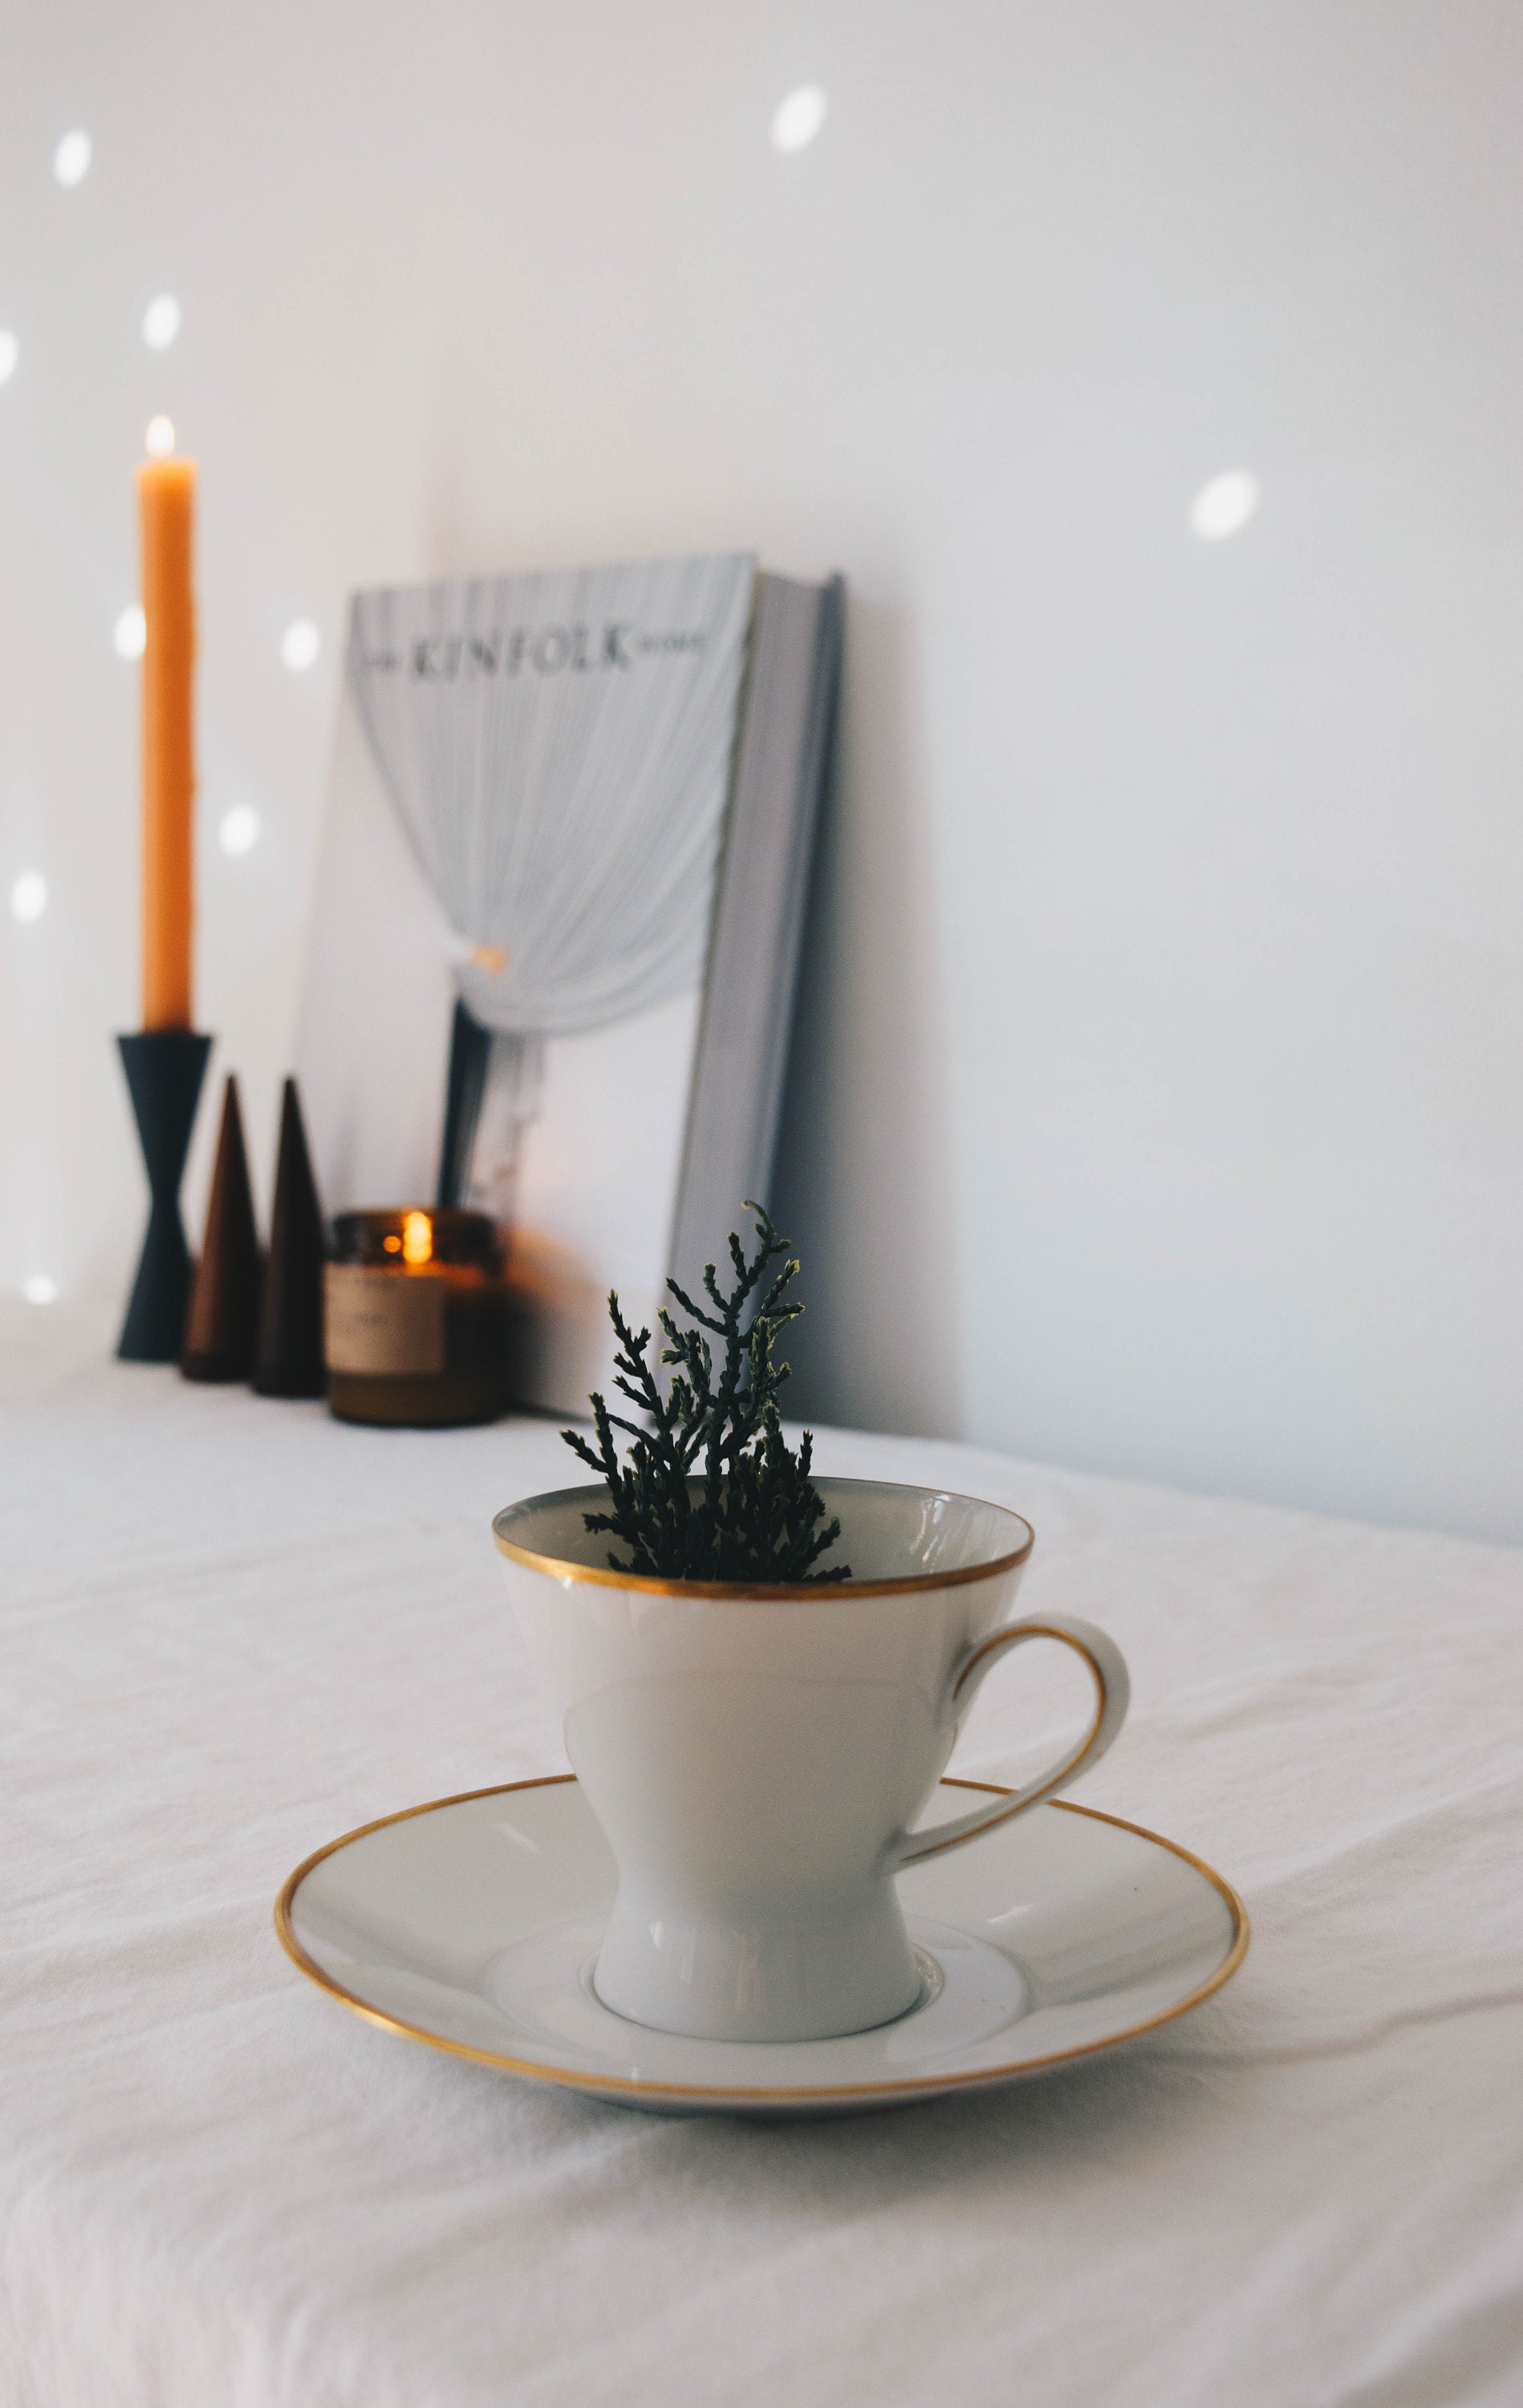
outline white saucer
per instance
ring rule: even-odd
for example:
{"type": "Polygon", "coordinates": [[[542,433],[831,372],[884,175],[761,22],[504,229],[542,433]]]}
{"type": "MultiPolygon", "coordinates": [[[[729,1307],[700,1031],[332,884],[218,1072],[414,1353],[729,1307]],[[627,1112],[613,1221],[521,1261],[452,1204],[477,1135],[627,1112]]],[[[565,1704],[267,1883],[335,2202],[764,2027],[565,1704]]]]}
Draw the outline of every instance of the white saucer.
{"type": "MultiPolygon", "coordinates": [[[[1215,1871],[1171,1842],[1085,1808],[1051,1802],[899,1876],[899,1892],[927,1981],[920,2003],[895,2022],[845,2038],[779,2044],[701,2041],[650,2029],[616,2015],[597,2000],[590,1976],[616,1884],[612,1856],[575,1779],[566,1776],[505,1786],[414,1808],[332,1842],[292,1873],[276,1906],[277,1932],[294,1962],[319,1985],[382,2027],[516,2074],[559,2084],[619,2104],[678,2113],[807,2114],[888,2106],[1027,2075],[1109,2046],[1180,2015],[1224,1984],[1246,1953],[1249,1925],[1240,1899],[1215,1871]]],[[[957,1792],[993,1784],[942,1782],[926,1824],[961,1809],[957,1792]]]]}

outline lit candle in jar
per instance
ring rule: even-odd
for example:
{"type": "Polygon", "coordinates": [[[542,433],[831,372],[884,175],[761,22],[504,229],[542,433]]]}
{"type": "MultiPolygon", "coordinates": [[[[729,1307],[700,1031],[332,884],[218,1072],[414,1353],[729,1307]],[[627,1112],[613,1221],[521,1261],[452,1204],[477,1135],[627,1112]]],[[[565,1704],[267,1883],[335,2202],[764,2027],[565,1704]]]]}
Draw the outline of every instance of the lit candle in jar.
{"type": "Polygon", "coordinates": [[[507,1311],[501,1241],[496,1226],[487,1214],[459,1210],[412,1208],[344,1213],[335,1220],[335,1255],[325,1267],[324,1326],[329,1403],[335,1416],[352,1421],[434,1426],[489,1420],[501,1411],[505,1398],[507,1311]]]}

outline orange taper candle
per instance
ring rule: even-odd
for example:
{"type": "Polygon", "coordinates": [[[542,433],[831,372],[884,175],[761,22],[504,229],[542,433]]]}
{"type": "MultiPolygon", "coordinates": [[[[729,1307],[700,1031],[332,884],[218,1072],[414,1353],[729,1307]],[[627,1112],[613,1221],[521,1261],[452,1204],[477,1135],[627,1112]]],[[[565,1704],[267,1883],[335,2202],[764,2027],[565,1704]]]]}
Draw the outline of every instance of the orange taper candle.
{"type": "Polygon", "coordinates": [[[192,549],[196,470],[194,461],[174,456],[146,462],[136,469],[142,532],[142,596],[146,625],[142,686],[143,791],[143,1025],[146,1029],[191,1028],[193,911],[193,683],[195,643],[192,549]]]}

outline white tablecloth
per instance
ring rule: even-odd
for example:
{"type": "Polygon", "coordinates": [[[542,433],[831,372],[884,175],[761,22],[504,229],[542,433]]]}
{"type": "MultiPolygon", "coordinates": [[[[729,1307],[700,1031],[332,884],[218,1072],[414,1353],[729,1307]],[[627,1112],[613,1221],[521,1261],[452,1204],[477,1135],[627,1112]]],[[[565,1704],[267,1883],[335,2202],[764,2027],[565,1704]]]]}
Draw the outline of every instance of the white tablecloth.
{"type": "MultiPolygon", "coordinates": [[[[1255,1944],[1236,1981],[1191,2016],[1103,2058],[1013,2088],[819,2126],[656,2120],[514,2081],[377,2031],[304,1982],[276,1945],[270,1902],[290,1866],[329,1836],[409,1803],[560,1767],[558,1742],[528,1688],[487,1527],[496,1506],[576,1476],[550,1425],[423,1435],[339,1427],[321,1412],[96,1360],[78,1329],[39,1314],[6,1322],[1,1423],[5,1948],[0,1972],[0,2400],[20,2408],[817,2408],[930,2401],[965,2408],[1515,2408],[1523,2398],[1523,1555],[1075,1475],[943,1444],[825,1434],[822,1469],[943,1482],[1018,1506],[1039,1533],[1023,1602],[1084,1613],[1112,1628],[1133,1667],[1132,1719],[1082,1799],[1166,1833],[1215,1862],[1247,1898],[1255,1944]]],[[[1015,1666],[986,1689],[955,1769],[1004,1778],[1031,1720],[1015,1666]]]]}

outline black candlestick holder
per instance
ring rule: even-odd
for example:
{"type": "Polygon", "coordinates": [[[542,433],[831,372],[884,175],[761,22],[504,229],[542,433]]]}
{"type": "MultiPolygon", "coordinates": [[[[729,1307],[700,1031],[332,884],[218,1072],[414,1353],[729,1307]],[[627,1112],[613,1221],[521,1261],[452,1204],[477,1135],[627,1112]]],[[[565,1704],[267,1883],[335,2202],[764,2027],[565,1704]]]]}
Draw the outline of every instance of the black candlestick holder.
{"type": "Polygon", "coordinates": [[[118,1350],[121,1359],[169,1363],[179,1359],[192,1268],[179,1214],[178,1193],[212,1038],[189,1031],[164,1028],[118,1038],[150,1190],[150,1211],[136,1275],[118,1350]]]}

